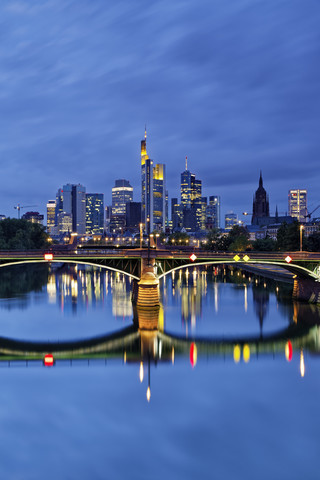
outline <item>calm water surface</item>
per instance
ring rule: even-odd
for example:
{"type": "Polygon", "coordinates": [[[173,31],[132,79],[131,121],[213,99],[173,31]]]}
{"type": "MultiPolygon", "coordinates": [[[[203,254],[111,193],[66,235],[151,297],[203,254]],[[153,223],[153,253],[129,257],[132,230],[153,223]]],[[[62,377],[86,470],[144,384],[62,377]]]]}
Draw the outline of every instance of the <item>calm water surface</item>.
{"type": "MultiPolygon", "coordinates": [[[[44,367],[41,362],[0,362],[0,468],[1,478],[24,479],[52,478],[71,479],[115,479],[119,478],[148,479],[173,478],[318,479],[320,373],[318,324],[320,317],[319,308],[291,302],[292,286],[242,273],[210,269],[206,271],[191,271],[167,277],[161,286],[162,307],[159,314],[159,330],[183,346],[166,347],[165,339],[150,342],[156,348],[149,358],[150,403],[146,397],[148,382],[148,361],[143,362],[144,379],[140,381],[140,358],[133,347],[106,358],[58,361],[53,368],[44,367]],[[292,359],[285,346],[292,333],[292,359]],[[197,355],[187,342],[196,339],[197,355]],[[248,339],[250,348],[244,360],[244,345],[248,339]],[[240,346],[239,362],[235,349],[236,344],[240,346]]],[[[41,266],[4,268],[0,273],[0,336],[17,340],[52,341],[78,340],[101,336],[130,327],[138,314],[132,310],[129,280],[122,276],[97,270],[62,266],[51,271],[41,266]]]]}

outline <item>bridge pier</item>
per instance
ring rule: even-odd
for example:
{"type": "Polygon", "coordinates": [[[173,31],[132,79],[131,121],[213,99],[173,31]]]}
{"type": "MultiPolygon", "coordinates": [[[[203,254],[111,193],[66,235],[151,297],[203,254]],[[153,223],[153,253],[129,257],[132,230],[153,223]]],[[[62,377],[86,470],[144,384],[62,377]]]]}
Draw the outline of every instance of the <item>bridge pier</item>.
{"type": "Polygon", "coordinates": [[[132,289],[132,299],[135,304],[140,308],[152,308],[160,306],[159,293],[159,281],[154,272],[155,268],[154,266],[155,262],[154,258],[150,259],[142,258],[141,261],[141,277],[139,281],[134,283],[132,289]]]}
{"type": "Polygon", "coordinates": [[[311,303],[320,303],[320,283],[310,279],[302,278],[295,278],[294,281],[293,295],[293,299],[297,300],[304,301],[311,303]]]}

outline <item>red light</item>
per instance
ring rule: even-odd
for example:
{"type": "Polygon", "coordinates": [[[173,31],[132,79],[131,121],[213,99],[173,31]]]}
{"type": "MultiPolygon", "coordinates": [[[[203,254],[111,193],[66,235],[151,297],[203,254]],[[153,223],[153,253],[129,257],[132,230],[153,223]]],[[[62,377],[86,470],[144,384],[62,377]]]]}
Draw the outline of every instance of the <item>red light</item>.
{"type": "Polygon", "coordinates": [[[192,367],[194,367],[196,365],[197,361],[197,348],[195,343],[193,341],[190,346],[190,362],[192,367]]]}
{"type": "Polygon", "coordinates": [[[54,358],[52,354],[46,354],[43,361],[45,366],[53,366],[54,364],[54,358]]]}
{"type": "Polygon", "coordinates": [[[290,340],[286,343],[285,350],[285,354],[287,361],[291,361],[292,360],[293,350],[291,341],[290,340]]]}
{"type": "Polygon", "coordinates": [[[48,261],[54,260],[53,259],[53,254],[51,253],[48,253],[44,254],[44,259],[48,261]]]}
{"type": "Polygon", "coordinates": [[[193,263],[197,258],[197,257],[194,253],[190,255],[189,258],[193,263]]]}
{"type": "Polygon", "coordinates": [[[292,261],[292,258],[288,255],[285,259],[286,262],[289,263],[292,261]]]}

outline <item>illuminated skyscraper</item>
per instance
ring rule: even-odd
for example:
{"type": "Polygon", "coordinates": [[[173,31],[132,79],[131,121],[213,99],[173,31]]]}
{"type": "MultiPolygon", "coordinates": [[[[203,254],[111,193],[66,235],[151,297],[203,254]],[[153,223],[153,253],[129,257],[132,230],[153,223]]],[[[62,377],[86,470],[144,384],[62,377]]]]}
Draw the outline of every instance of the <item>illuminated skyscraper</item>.
{"type": "Polygon", "coordinates": [[[202,189],[202,184],[201,180],[197,180],[194,175],[188,170],[187,161],[187,156],[186,159],[186,167],[185,171],[181,173],[181,205],[183,209],[183,227],[188,231],[195,231],[201,229],[202,209],[202,203],[201,199],[202,189]]]}
{"type": "Polygon", "coordinates": [[[112,188],[112,215],[126,215],[126,203],[133,201],[133,188],[127,180],[123,179],[115,180],[115,187],[112,188]]]}
{"type": "Polygon", "coordinates": [[[226,214],[225,215],[225,230],[231,230],[233,226],[237,225],[238,223],[238,221],[237,214],[233,213],[234,212],[230,212],[226,214]]]}
{"type": "Polygon", "coordinates": [[[86,232],[88,235],[103,234],[104,230],[104,195],[96,193],[92,194],[87,192],[86,197],[86,232]]]}
{"type": "Polygon", "coordinates": [[[165,231],[166,217],[166,199],[165,176],[165,164],[156,164],[153,170],[153,227],[151,223],[151,229],[156,230],[165,231]]]}
{"type": "Polygon", "coordinates": [[[141,220],[145,227],[145,231],[150,232],[153,228],[153,165],[153,161],[149,157],[147,153],[146,144],[146,129],[145,132],[145,138],[141,142],[141,184],[142,188],[141,197],[141,220]],[[149,221],[149,227],[146,226],[149,221]]]}
{"type": "Polygon", "coordinates": [[[63,188],[58,190],[56,198],[56,223],[58,227],[58,233],[64,233],[67,224],[70,232],[77,233],[81,235],[86,234],[86,204],[85,187],[79,184],[78,185],[72,184],[63,185],[63,188]],[[65,215],[68,221],[62,220],[65,215]],[[69,226],[71,221],[71,227],[69,226]]]}
{"type": "Polygon", "coordinates": [[[54,200],[49,200],[47,204],[47,231],[49,235],[55,235],[56,233],[56,201],[54,200]]]}
{"type": "Polygon", "coordinates": [[[207,207],[207,217],[208,221],[210,218],[210,224],[212,224],[212,228],[220,228],[220,196],[210,196],[209,199],[209,204],[207,207]]]}
{"type": "Polygon", "coordinates": [[[301,222],[307,222],[307,190],[305,189],[302,190],[300,189],[289,190],[288,199],[288,205],[289,215],[294,218],[301,222]]]}

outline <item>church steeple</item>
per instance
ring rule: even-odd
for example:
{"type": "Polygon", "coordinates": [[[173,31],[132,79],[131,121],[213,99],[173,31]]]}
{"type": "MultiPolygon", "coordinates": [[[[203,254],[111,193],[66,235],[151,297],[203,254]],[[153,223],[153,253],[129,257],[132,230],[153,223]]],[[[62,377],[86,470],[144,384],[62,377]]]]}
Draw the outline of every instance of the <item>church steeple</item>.
{"type": "Polygon", "coordinates": [[[259,187],[259,188],[262,187],[263,187],[263,185],[262,172],[260,169],[259,187]]]}

